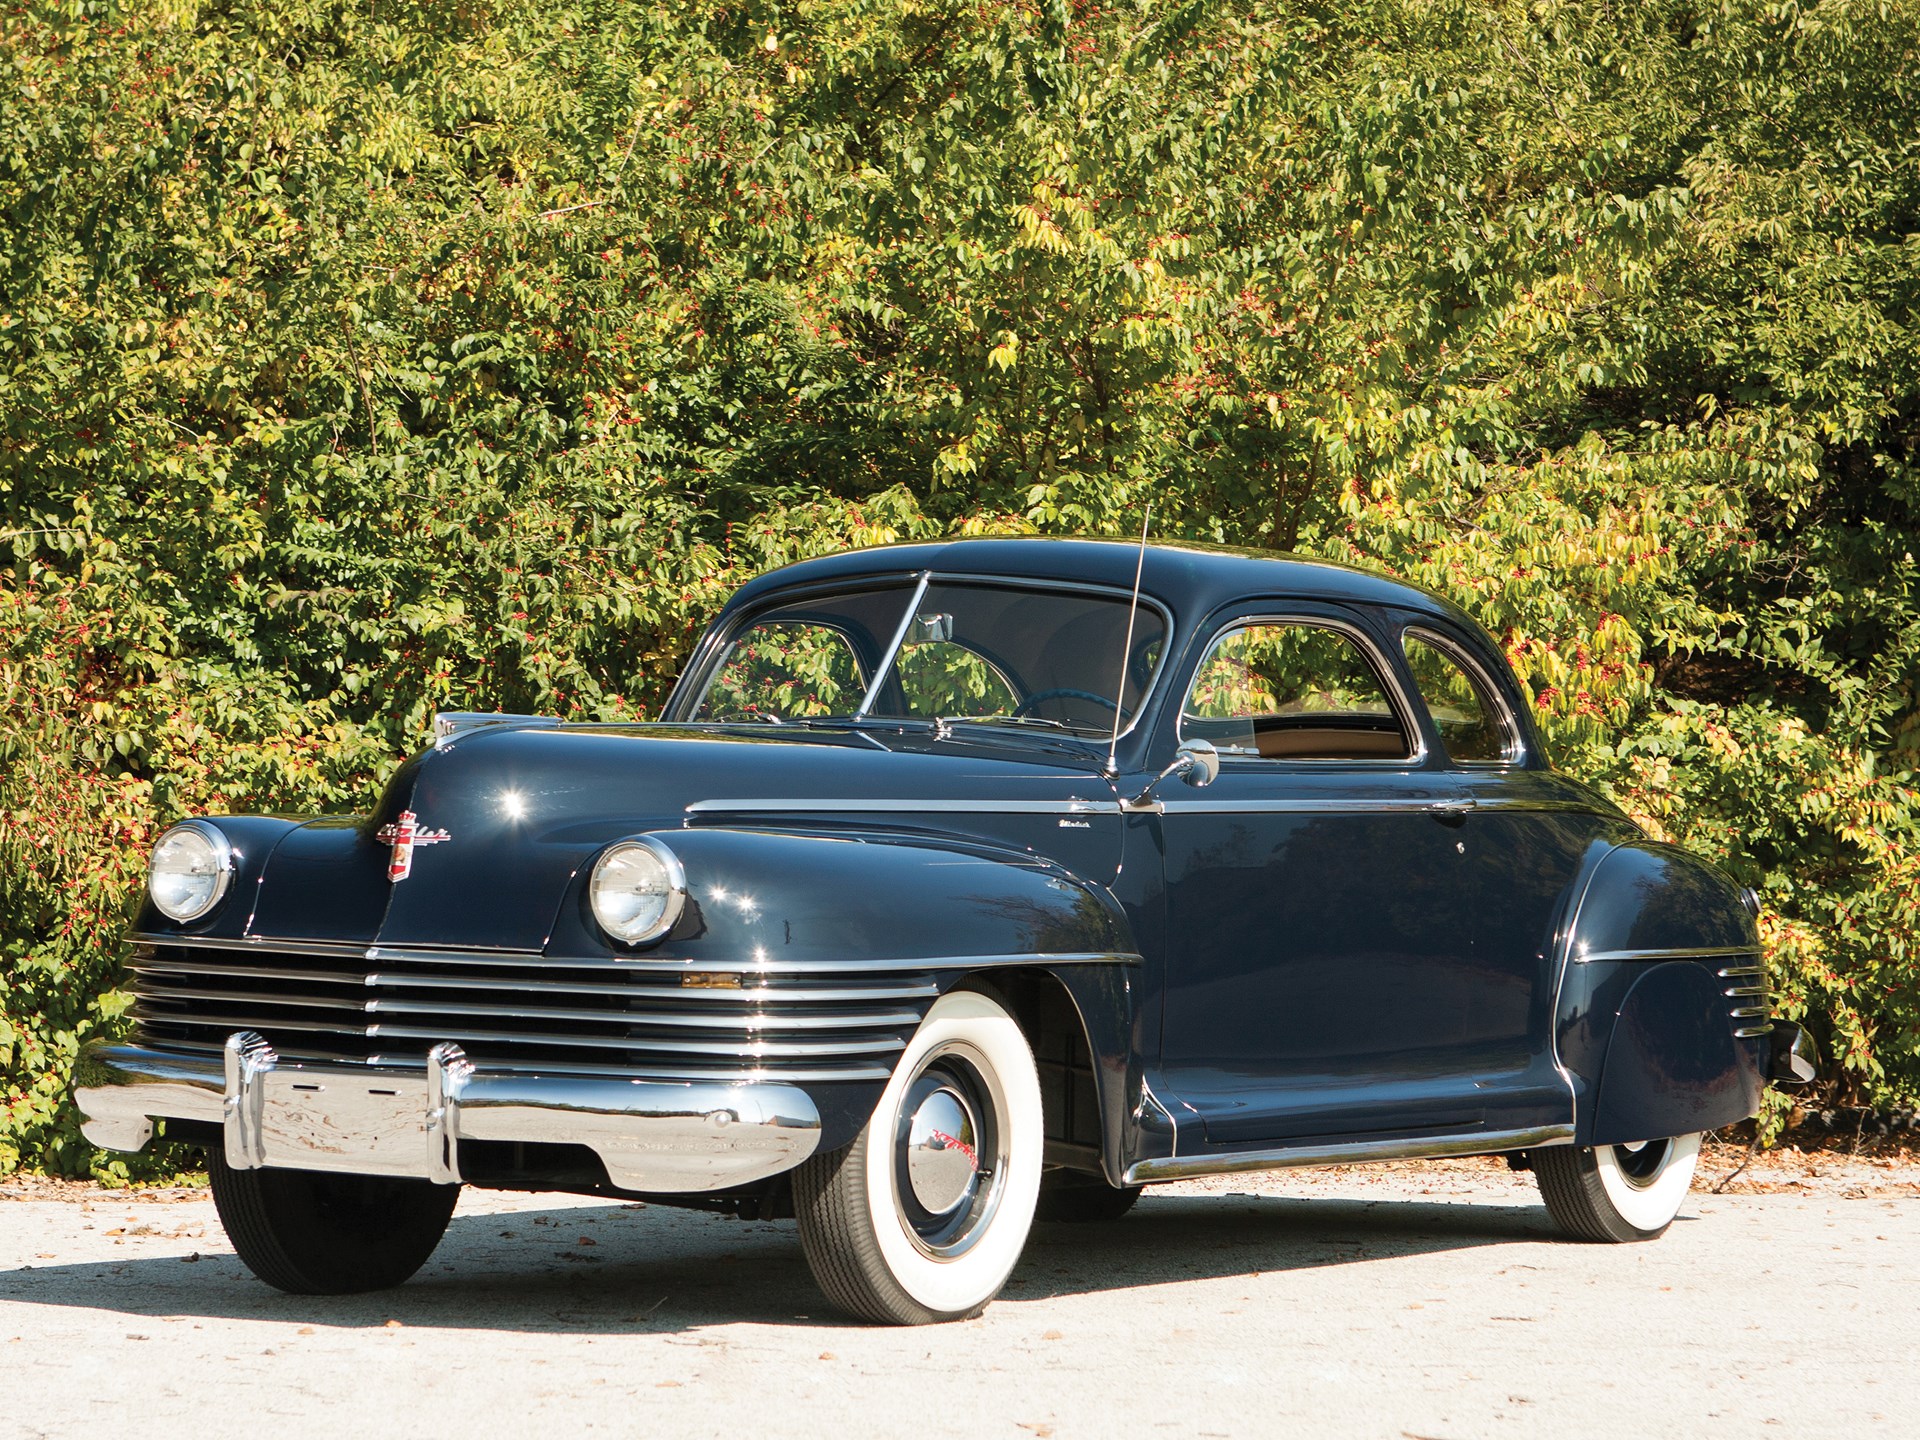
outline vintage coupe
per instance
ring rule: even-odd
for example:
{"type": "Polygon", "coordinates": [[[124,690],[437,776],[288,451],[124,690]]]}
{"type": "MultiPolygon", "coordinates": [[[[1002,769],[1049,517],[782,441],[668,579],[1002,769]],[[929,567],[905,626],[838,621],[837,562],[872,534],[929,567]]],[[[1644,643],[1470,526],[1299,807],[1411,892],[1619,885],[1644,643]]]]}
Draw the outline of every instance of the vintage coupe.
{"type": "Polygon", "coordinates": [[[910,1324],[976,1314],[1007,1280],[1035,1219],[1119,1218],[1147,1183],[1220,1172],[1418,1156],[1502,1155],[1535,1173],[1553,1219],[1582,1240],[1637,1240],[1664,1231],[1687,1192],[1701,1133],[1754,1114],[1766,1079],[1805,1074],[1796,1028],[1771,1019],[1751,897],[1713,866],[1645,837],[1617,808],[1551,769],[1498,647],[1456,607],[1400,583],[1332,565],[1189,546],[994,538],[869,550],[794,565],[744,586],[700,642],[659,723],[607,726],[516,716],[444,715],[433,747],[400,768],[370,816],[186,819],[159,839],[135,939],[132,1037],[88,1052],[78,1099],[96,1144],[138,1150],[155,1129],[207,1145],[217,1208],[239,1254],[261,1279],[292,1292],[348,1292],[400,1283],[434,1250],[462,1184],[642,1197],[797,1220],[807,1260],[830,1299],[860,1318],[910,1324]]]}

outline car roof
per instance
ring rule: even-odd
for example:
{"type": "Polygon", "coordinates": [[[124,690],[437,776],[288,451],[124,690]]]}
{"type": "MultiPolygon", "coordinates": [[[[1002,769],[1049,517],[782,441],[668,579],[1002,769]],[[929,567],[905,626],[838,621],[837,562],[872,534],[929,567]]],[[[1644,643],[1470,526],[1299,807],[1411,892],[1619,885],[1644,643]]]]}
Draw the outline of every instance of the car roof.
{"type": "Polygon", "coordinates": [[[1138,541],[1102,538],[1026,537],[969,537],[935,542],[899,544],[846,551],[785,566],[746,583],[727,607],[729,611],[756,604],[771,592],[802,584],[925,571],[946,575],[1067,580],[1131,590],[1138,564],[1143,592],[1194,618],[1245,597],[1282,596],[1387,605],[1450,619],[1476,633],[1485,633],[1457,605],[1415,586],[1361,568],[1282,553],[1187,542],[1148,544],[1143,555],[1138,541]]]}

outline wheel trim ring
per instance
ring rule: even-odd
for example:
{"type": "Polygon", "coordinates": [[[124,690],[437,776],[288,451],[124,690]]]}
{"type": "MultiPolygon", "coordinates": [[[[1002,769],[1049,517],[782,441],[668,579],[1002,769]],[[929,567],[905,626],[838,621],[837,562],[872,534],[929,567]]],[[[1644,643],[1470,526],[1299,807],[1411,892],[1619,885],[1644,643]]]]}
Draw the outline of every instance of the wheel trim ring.
{"type": "Polygon", "coordinates": [[[900,1229],[917,1251],[942,1263],[960,1258],[989,1232],[1004,1193],[1009,1151],[1004,1117],[1008,1111],[1007,1097],[988,1058],[972,1044],[959,1040],[946,1042],[925,1054],[907,1087],[896,1119],[891,1170],[900,1229]],[[910,1122],[919,1107],[912,1098],[921,1079],[936,1068],[950,1073],[960,1066],[977,1087],[971,1108],[979,1124],[977,1183],[971,1205],[956,1206],[957,1216],[933,1232],[942,1238],[933,1240],[914,1225],[914,1212],[927,1213],[915,1197],[908,1171],[910,1122]]]}

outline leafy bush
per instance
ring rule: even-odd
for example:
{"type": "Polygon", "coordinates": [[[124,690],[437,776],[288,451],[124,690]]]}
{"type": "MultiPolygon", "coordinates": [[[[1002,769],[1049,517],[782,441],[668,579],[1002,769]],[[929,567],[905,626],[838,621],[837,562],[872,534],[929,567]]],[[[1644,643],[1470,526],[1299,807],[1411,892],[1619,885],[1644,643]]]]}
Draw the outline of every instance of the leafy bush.
{"type": "Polygon", "coordinates": [[[1160,533],[1318,553],[1396,572],[1467,603],[1515,659],[1563,764],[1609,789],[1653,830],[1718,857],[1760,890],[1787,1005],[1826,1042],[1836,1099],[1886,1103],[1920,1094],[1920,801],[1920,631],[1915,585],[1920,170],[1913,87],[1920,18],[1911,5],[1361,1],[1340,6],[859,0],[710,7],[562,0],[547,6],[66,0],[0,16],[0,467],[9,568],[0,584],[0,1167],[98,1168],[63,1095],[76,1046],[120,1022],[126,909],[156,826],[183,812],[359,808],[441,706],[622,719],[654,713],[695,631],[739,579],[804,553],[963,530],[1127,531],[1151,498],[1160,533]]]}

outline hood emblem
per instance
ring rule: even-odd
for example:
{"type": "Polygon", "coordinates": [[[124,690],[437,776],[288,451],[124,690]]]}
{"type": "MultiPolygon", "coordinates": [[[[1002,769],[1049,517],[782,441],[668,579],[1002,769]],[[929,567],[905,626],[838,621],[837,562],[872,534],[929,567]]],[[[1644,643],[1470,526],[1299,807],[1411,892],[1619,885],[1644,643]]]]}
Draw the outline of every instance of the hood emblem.
{"type": "Polygon", "coordinates": [[[414,847],[439,843],[450,839],[450,832],[445,829],[422,828],[418,824],[418,817],[412,810],[404,810],[396,821],[382,826],[375,833],[375,839],[392,847],[387,873],[389,881],[396,884],[407,878],[411,871],[414,847]]]}

